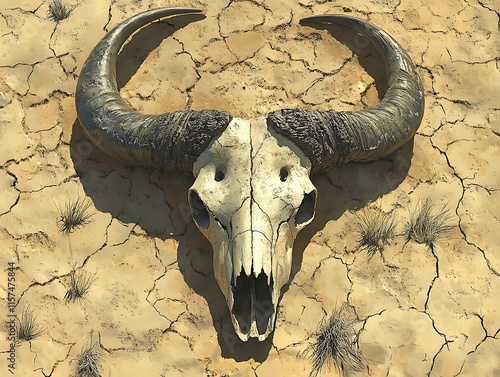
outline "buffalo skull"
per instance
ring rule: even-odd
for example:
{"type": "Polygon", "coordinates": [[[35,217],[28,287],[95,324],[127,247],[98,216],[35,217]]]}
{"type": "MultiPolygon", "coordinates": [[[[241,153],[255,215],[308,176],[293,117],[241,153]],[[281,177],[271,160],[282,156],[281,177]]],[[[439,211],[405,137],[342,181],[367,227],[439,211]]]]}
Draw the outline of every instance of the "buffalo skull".
{"type": "Polygon", "coordinates": [[[352,29],[366,37],[380,53],[385,63],[388,87],[383,99],[376,107],[353,112],[320,111],[297,109],[284,109],[275,111],[262,118],[247,120],[234,118],[227,112],[215,110],[179,111],[157,115],[144,115],[130,108],[119,95],[116,80],[116,57],[122,45],[136,30],[153,21],[164,17],[201,11],[188,8],[160,8],[138,14],[117,25],[95,47],[81,70],[76,91],[76,106],[79,120],[91,140],[106,153],[127,163],[195,174],[196,179],[189,191],[189,202],[195,223],[212,245],[214,252],[213,264],[215,277],[226,299],[235,331],[243,341],[252,336],[264,341],[273,330],[281,288],[288,282],[290,275],[293,243],[299,231],[314,218],[317,191],[308,176],[349,161],[367,161],[387,156],[412,138],[422,119],[424,103],[422,86],[413,64],[406,52],[390,35],[372,24],[349,16],[327,15],[310,17],[302,21],[337,24],[352,29]]]}

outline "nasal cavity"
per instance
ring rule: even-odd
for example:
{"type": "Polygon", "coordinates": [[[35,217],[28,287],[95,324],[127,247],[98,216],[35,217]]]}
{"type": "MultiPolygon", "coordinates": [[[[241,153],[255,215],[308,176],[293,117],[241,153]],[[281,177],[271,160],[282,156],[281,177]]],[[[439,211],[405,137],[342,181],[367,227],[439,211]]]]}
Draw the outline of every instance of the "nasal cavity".
{"type": "Polygon", "coordinates": [[[304,197],[300,205],[299,209],[295,218],[295,225],[298,226],[302,225],[311,221],[314,216],[315,212],[316,196],[316,191],[312,191],[309,193],[304,195],[304,197]]]}
{"type": "Polygon", "coordinates": [[[216,169],[214,178],[216,182],[220,182],[221,181],[225,178],[226,173],[226,169],[225,166],[218,166],[216,169]]]}
{"type": "Polygon", "coordinates": [[[195,222],[200,228],[207,229],[210,224],[210,219],[209,214],[203,202],[200,198],[198,194],[195,190],[191,190],[189,196],[189,201],[193,218],[195,222]]]}
{"type": "Polygon", "coordinates": [[[280,179],[283,183],[284,182],[287,180],[289,173],[288,169],[286,167],[282,167],[280,170],[280,179]]]}

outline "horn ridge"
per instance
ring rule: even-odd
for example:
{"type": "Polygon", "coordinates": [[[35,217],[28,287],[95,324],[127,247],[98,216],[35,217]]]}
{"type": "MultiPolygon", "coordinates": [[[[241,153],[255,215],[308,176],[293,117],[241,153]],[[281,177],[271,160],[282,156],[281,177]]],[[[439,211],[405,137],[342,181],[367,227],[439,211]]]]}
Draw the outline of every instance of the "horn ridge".
{"type": "Polygon", "coordinates": [[[214,137],[221,133],[233,118],[228,112],[214,110],[188,111],[178,111],[157,115],[142,114],[129,107],[119,94],[116,81],[116,59],[119,51],[125,41],[137,30],[147,24],[162,17],[202,12],[198,9],[169,7],[151,10],[136,15],[120,23],[107,34],[96,46],[90,54],[82,69],[78,80],[75,99],[78,118],[83,128],[93,142],[106,153],[127,163],[190,173],[194,162],[214,137]]]}
{"type": "Polygon", "coordinates": [[[268,123],[280,133],[292,140],[311,160],[313,173],[327,170],[332,167],[350,161],[365,161],[377,159],[388,155],[402,146],[413,137],[421,122],[424,110],[424,101],[423,88],[413,63],[404,49],[387,33],[373,24],[350,16],[338,15],[323,15],[302,19],[300,23],[318,22],[338,24],[350,28],[366,37],[380,53],[385,64],[388,86],[383,98],[378,105],[364,110],[356,111],[337,112],[333,110],[320,111],[322,110],[283,109],[268,114],[268,123]]]}

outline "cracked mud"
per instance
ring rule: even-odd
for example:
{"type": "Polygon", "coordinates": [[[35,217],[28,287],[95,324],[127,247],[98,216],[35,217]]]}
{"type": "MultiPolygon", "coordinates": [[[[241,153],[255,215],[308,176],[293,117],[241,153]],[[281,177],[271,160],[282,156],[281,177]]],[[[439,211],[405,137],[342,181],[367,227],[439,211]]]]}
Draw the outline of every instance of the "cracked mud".
{"type": "MultiPolygon", "coordinates": [[[[360,321],[355,329],[367,368],[357,376],[498,376],[500,372],[500,311],[497,304],[500,287],[499,187],[500,85],[500,9],[494,0],[396,1],[361,0],[344,6],[328,1],[239,1],[173,0],[168,5],[202,8],[207,18],[190,16],[157,22],[136,34],[124,47],[118,59],[118,81],[122,95],[136,110],[158,113],[175,110],[213,108],[230,111],[235,117],[251,119],[283,107],[349,110],[375,105],[385,86],[380,60],[363,40],[347,31],[300,26],[297,21],[312,14],[346,13],[374,22],[395,37],[407,50],[417,66],[426,90],[426,113],[413,142],[382,161],[348,164],[311,178],[318,189],[317,218],[299,234],[295,244],[292,276],[279,304],[274,335],[264,342],[241,343],[234,333],[225,301],[214,279],[211,247],[192,222],[186,194],[194,178],[121,164],[96,149],[85,136],[75,116],[74,93],[79,72],[92,47],[118,22],[140,11],[166,5],[156,0],[133,1],[113,0],[86,1],[59,24],[47,19],[48,1],[5,1],[0,9],[0,261],[3,272],[12,260],[19,267],[16,273],[17,314],[29,305],[44,331],[38,337],[17,346],[17,376],[74,376],[77,356],[89,341],[99,341],[104,354],[102,376],[186,376],[308,376],[310,361],[299,356],[313,340],[312,335],[321,319],[347,301],[360,321]],[[402,232],[410,208],[429,195],[452,210],[454,232],[431,247],[397,238],[372,258],[356,250],[358,240],[353,215],[367,205],[396,214],[400,220],[396,232],[402,232]],[[60,233],[57,220],[68,199],[90,197],[92,221],[67,236],[60,233]],[[72,267],[97,276],[85,299],[67,304],[64,299],[72,267]]],[[[2,341],[0,365],[2,375],[7,369],[8,346],[2,341]]],[[[1,272],[2,313],[6,312],[7,278],[1,272]]],[[[1,326],[0,337],[6,338],[6,326],[1,326]]]]}

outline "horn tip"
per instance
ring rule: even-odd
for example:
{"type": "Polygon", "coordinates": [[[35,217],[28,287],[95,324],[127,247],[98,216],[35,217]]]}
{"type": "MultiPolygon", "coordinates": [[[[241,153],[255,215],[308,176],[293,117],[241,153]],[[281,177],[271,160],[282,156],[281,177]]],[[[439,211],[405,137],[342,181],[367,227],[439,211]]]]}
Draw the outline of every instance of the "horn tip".
{"type": "Polygon", "coordinates": [[[330,22],[334,22],[335,17],[336,18],[346,17],[350,17],[348,16],[337,14],[325,14],[321,15],[316,15],[300,19],[299,23],[302,24],[319,23],[330,22]]]}
{"type": "Polygon", "coordinates": [[[196,8],[191,8],[185,7],[183,8],[179,8],[179,10],[186,12],[199,13],[203,12],[203,10],[196,8]]]}

